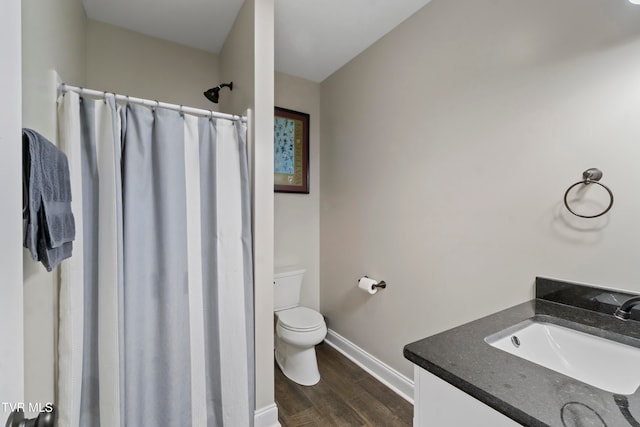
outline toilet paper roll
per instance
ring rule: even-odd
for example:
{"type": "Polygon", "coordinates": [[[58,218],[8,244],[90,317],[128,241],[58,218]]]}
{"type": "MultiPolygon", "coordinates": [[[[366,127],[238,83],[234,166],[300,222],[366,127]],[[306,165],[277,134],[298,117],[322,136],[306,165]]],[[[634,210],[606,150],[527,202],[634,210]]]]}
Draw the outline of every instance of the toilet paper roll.
{"type": "Polygon", "coordinates": [[[379,289],[373,285],[379,284],[377,283],[379,282],[375,280],[367,277],[363,277],[359,279],[358,285],[359,289],[371,295],[375,294],[378,290],[379,289]]]}

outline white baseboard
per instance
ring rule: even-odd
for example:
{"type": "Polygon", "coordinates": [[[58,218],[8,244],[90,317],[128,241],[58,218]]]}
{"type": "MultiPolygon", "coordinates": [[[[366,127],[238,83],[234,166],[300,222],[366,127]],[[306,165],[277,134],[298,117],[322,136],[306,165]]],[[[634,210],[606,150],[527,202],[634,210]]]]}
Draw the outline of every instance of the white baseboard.
{"type": "Polygon", "coordinates": [[[414,382],[402,374],[357,346],[331,329],[328,330],[325,342],[333,347],[389,388],[407,401],[413,404],[414,388],[414,382]]]}
{"type": "Polygon", "coordinates": [[[278,409],[275,403],[262,408],[258,409],[254,412],[254,427],[280,427],[280,423],[278,421],[278,409]]]}

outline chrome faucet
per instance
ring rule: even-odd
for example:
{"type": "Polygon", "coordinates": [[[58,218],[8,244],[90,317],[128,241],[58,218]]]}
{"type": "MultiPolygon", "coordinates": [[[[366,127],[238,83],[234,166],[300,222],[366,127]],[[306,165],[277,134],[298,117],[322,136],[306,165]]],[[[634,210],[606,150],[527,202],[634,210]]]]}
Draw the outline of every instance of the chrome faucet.
{"type": "Polygon", "coordinates": [[[621,306],[617,308],[614,314],[615,317],[622,320],[628,320],[630,317],[630,310],[636,305],[640,305],[640,296],[638,296],[627,299],[621,306]]]}

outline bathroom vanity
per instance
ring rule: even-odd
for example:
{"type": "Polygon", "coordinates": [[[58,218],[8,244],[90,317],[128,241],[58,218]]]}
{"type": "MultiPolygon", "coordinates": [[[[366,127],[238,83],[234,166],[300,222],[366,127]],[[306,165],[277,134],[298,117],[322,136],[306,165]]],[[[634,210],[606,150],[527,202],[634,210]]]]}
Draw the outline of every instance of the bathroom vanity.
{"type": "MultiPolygon", "coordinates": [[[[405,346],[403,355],[415,365],[415,397],[414,426],[464,426],[485,427],[540,426],[561,427],[565,426],[634,427],[640,425],[640,358],[635,359],[640,352],[640,315],[633,309],[630,321],[618,320],[611,314],[632,294],[537,277],[535,299],[405,346]],[[569,338],[586,339],[584,350],[578,342],[578,354],[562,354],[572,343],[557,348],[559,365],[552,360],[538,360],[534,363],[518,352],[521,345],[524,351],[534,339],[524,327],[537,322],[558,329],[568,328],[569,338]],[[602,345],[603,355],[592,349],[591,344],[602,345]],[[619,358],[620,351],[629,351],[629,359],[619,358]],[[581,363],[582,355],[589,364],[571,363],[571,358],[581,363]],[[506,342],[515,348],[498,348],[506,342]]],[[[533,357],[542,352],[534,347],[533,357]]],[[[550,339],[553,347],[559,343],[550,339]]]]}

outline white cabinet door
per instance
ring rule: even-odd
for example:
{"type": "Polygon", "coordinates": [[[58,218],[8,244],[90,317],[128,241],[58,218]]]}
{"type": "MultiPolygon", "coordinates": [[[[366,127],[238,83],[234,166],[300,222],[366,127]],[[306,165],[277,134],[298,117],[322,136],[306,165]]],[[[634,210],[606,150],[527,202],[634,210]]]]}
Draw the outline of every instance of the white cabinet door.
{"type": "Polygon", "coordinates": [[[462,426],[487,427],[520,427],[521,425],[427,371],[415,365],[414,370],[415,390],[414,427],[439,427],[462,426]]]}

